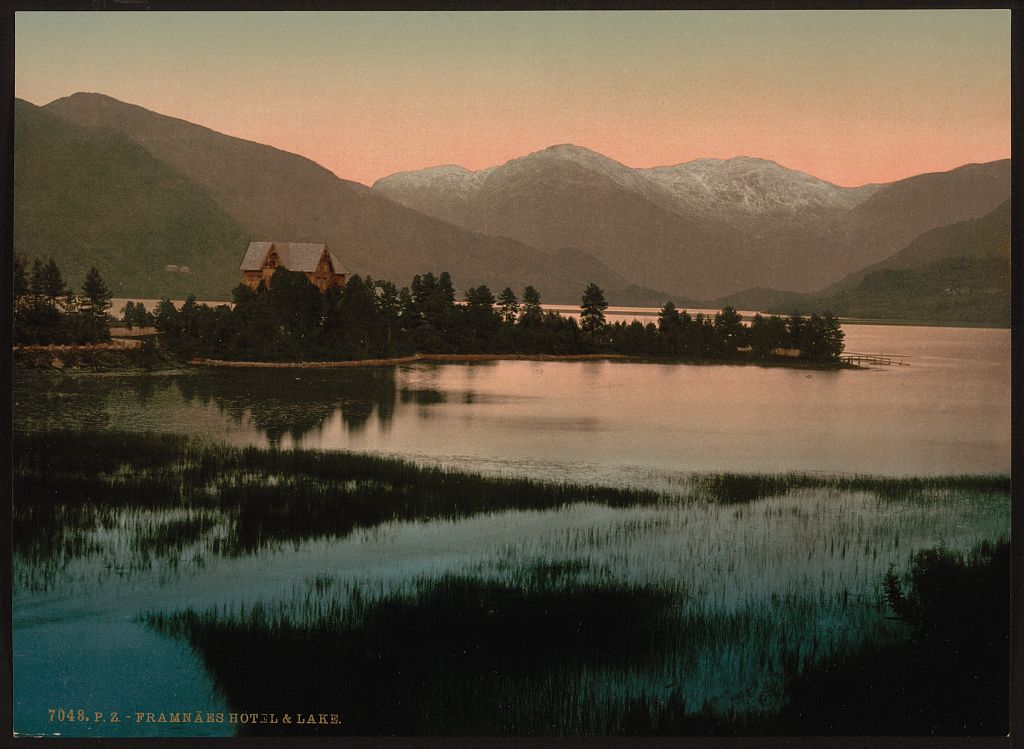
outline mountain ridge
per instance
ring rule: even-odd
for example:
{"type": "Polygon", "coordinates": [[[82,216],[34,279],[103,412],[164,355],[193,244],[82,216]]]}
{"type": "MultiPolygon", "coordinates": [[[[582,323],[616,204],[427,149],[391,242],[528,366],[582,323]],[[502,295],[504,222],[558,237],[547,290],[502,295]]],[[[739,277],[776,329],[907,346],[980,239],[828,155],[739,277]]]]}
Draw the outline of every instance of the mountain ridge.
{"type": "Polygon", "coordinates": [[[698,159],[671,166],[634,169],[581,146],[561,143],[479,171],[453,165],[397,173],[377,180],[372,188],[406,206],[480,232],[511,237],[542,248],[572,245],[588,250],[618,272],[644,283],[680,289],[697,298],[712,298],[758,284],[811,293],[893,253],[918,234],[941,225],[982,215],[1009,194],[1009,161],[1005,160],[912,177],[892,183],[845,188],[769,160],[746,156],[729,159],[698,159]]]}
{"type": "MultiPolygon", "coordinates": [[[[305,157],[231,136],[103,95],[81,93],[58,99],[41,109],[79,127],[116,133],[137,144],[211,198],[249,237],[325,241],[342,254],[356,272],[405,284],[418,272],[449,270],[461,289],[484,283],[499,289],[506,285],[533,284],[551,301],[575,299],[590,280],[606,285],[610,294],[627,289],[633,302],[671,295],[671,291],[636,290],[638,285],[591,257],[589,265],[578,258],[569,267],[547,253],[513,239],[480,234],[397,204],[365,185],[342,179],[305,157]]],[[[222,250],[239,260],[245,247],[222,250]]],[[[237,281],[224,288],[226,295],[237,281]]]]}
{"type": "MultiPolygon", "coordinates": [[[[679,197],[678,177],[689,177],[690,183],[707,187],[708,165],[732,171],[744,166],[749,173],[755,166],[762,172],[770,170],[778,174],[792,175],[804,182],[826,187],[840,194],[858,197],[844,201],[843,205],[852,206],[884,185],[872,184],[849,188],[840,186],[809,174],[783,166],[772,160],[746,156],[738,156],[727,159],[702,158],[671,165],[640,168],[631,167],[586,147],[568,143],[554,145],[481,169],[473,170],[457,164],[446,164],[397,172],[378,179],[372,185],[373,189],[400,195],[403,186],[410,183],[421,188],[429,185],[435,176],[461,180],[465,188],[480,189],[491,174],[526,161],[557,157],[599,167],[602,174],[637,193],[647,195],[675,210],[680,207],[673,204],[673,197],[679,197]],[[671,195],[659,195],[660,191],[666,191],[671,195]]],[[[719,189],[719,197],[726,191],[719,189]]]]}
{"type": "MultiPolygon", "coordinates": [[[[750,287],[792,289],[785,294],[811,294],[882,262],[930,230],[984,216],[1009,195],[1009,160],[970,164],[949,171],[928,173],[887,184],[845,188],[766,159],[744,156],[728,159],[697,159],[670,166],[635,169],[585,147],[562,143],[478,171],[451,164],[389,175],[369,186],[343,178],[303,156],[233,136],[99,94],[79,92],[39,108],[75,126],[123,137],[147,153],[185,182],[180,190],[204,196],[240,231],[252,238],[269,237],[326,241],[360,272],[404,283],[415,273],[448,269],[462,288],[485,282],[493,288],[531,284],[539,288],[547,301],[574,301],[587,281],[603,284],[613,304],[655,304],[724,297],[750,287]],[[694,185],[706,192],[701,199],[681,200],[694,185]]],[[[58,231],[52,230],[48,243],[59,247],[58,231]]]]}

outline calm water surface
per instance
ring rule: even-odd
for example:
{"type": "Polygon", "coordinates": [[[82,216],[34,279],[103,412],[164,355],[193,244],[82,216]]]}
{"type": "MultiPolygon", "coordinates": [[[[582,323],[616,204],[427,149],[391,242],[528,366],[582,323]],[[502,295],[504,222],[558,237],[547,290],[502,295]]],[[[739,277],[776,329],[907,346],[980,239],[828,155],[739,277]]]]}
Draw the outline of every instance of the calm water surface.
{"type": "Polygon", "coordinates": [[[823,371],[745,366],[690,366],[610,362],[551,362],[507,361],[466,364],[424,364],[356,370],[219,370],[147,377],[16,375],[15,422],[27,426],[87,425],[188,432],[238,444],[272,445],[379,453],[474,470],[624,485],[667,486],[686,473],[713,471],[752,472],[803,471],[910,475],[1006,472],[1010,464],[1010,332],[1006,330],[846,325],[848,350],[901,356],[910,366],[873,367],[861,370],[823,371]]]}

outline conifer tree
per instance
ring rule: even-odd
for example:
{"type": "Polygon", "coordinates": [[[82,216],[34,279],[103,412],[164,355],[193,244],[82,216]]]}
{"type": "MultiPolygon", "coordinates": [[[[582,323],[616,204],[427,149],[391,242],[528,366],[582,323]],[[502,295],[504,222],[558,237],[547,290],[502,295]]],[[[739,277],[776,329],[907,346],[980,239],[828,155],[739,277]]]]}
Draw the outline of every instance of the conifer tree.
{"type": "Polygon", "coordinates": [[[88,272],[82,287],[87,307],[95,317],[104,316],[111,305],[112,296],[96,267],[92,267],[88,272]]]}
{"type": "Polygon", "coordinates": [[[50,300],[51,304],[55,303],[57,299],[65,294],[67,286],[59,269],[55,261],[51,257],[43,268],[42,275],[42,293],[50,300]]]}
{"type": "Polygon", "coordinates": [[[584,292],[581,299],[581,329],[586,332],[593,332],[601,329],[606,325],[605,312],[609,305],[604,296],[603,290],[594,283],[590,283],[584,292]]]}
{"type": "Polygon", "coordinates": [[[530,284],[524,289],[522,298],[523,302],[519,322],[525,325],[531,325],[539,323],[542,317],[541,296],[537,290],[530,284]]]}
{"type": "Polygon", "coordinates": [[[520,306],[519,301],[513,291],[510,287],[506,287],[499,296],[500,312],[501,319],[505,324],[510,325],[517,321],[520,306]]]}

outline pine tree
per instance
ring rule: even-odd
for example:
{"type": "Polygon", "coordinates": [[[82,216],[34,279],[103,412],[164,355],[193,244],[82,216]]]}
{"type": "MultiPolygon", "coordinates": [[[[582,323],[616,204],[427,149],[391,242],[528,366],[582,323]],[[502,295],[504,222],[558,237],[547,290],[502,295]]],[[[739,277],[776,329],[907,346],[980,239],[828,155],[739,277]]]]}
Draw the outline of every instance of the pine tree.
{"type": "Polygon", "coordinates": [[[24,299],[28,294],[30,290],[30,284],[25,265],[26,260],[23,255],[16,253],[14,257],[12,284],[12,289],[16,308],[20,307],[24,299]]]}
{"type": "Polygon", "coordinates": [[[731,354],[735,352],[737,347],[742,345],[745,331],[742,321],[742,317],[732,306],[725,306],[715,317],[715,330],[719,337],[725,354],[731,354]]]}
{"type": "Polygon", "coordinates": [[[798,310],[794,310],[789,316],[787,323],[787,331],[789,339],[789,344],[788,348],[799,349],[805,344],[804,337],[804,332],[805,324],[803,318],[798,310]]]}
{"type": "Polygon", "coordinates": [[[609,306],[604,296],[603,290],[594,283],[590,283],[584,292],[581,299],[581,329],[586,332],[592,332],[602,329],[606,324],[604,312],[609,306]]]}
{"type": "Polygon", "coordinates": [[[446,271],[442,271],[439,276],[437,286],[440,293],[444,301],[450,304],[454,304],[455,298],[455,291],[450,274],[446,271]]]}
{"type": "Polygon", "coordinates": [[[824,346],[827,359],[831,361],[837,361],[845,348],[845,333],[842,331],[838,317],[830,310],[826,310],[823,316],[824,326],[824,346]]]}
{"type": "Polygon", "coordinates": [[[679,311],[672,301],[667,301],[660,311],[658,318],[658,331],[663,334],[668,334],[681,328],[682,324],[682,318],[679,311]]]}
{"type": "Polygon", "coordinates": [[[508,325],[514,324],[517,320],[520,306],[519,301],[510,287],[505,287],[499,297],[501,320],[508,325]]]}
{"type": "Polygon", "coordinates": [[[45,295],[45,288],[46,284],[45,275],[45,266],[40,258],[36,258],[33,262],[30,276],[29,287],[29,292],[33,298],[33,304],[39,304],[45,295]]]}
{"type": "Polygon", "coordinates": [[[523,302],[519,320],[520,324],[527,325],[532,325],[539,324],[542,318],[541,297],[539,293],[531,284],[524,289],[522,298],[523,302]]]}
{"type": "Polygon", "coordinates": [[[500,324],[500,318],[494,310],[495,298],[490,289],[485,285],[467,290],[465,294],[466,305],[464,309],[464,318],[471,334],[477,341],[478,345],[486,346],[500,324]]]}
{"type": "Polygon", "coordinates": [[[42,293],[53,303],[66,292],[67,286],[55,261],[51,258],[44,267],[42,273],[42,293]]]}
{"type": "Polygon", "coordinates": [[[92,267],[88,272],[82,287],[88,310],[96,317],[104,316],[111,305],[112,296],[96,267],[92,267]]]}
{"type": "Polygon", "coordinates": [[[660,341],[662,352],[669,355],[678,355],[683,353],[683,317],[672,301],[667,301],[659,313],[657,325],[658,337],[660,341]]]}
{"type": "Polygon", "coordinates": [[[128,329],[132,329],[134,327],[136,319],[135,303],[130,300],[123,306],[121,318],[123,322],[128,329]]]}

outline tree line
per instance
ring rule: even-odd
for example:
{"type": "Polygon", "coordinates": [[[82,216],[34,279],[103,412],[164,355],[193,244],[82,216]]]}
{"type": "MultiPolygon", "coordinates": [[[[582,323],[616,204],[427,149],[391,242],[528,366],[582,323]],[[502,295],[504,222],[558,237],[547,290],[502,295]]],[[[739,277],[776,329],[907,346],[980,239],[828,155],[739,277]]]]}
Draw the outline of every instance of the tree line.
{"type": "MultiPolygon", "coordinates": [[[[241,283],[233,292],[234,306],[199,304],[192,295],[179,310],[168,300],[163,300],[152,314],[163,347],[180,356],[264,360],[319,360],[384,358],[421,353],[479,354],[619,354],[666,357],[689,360],[780,359],[798,351],[802,360],[821,363],[836,362],[843,349],[843,334],[837,318],[830,313],[805,318],[795,312],[787,318],[755,315],[748,326],[737,311],[729,306],[714,314],[693,316],[668,301],[654,322],[607,323],[605,293],[595,284],[590,284],[581,296],[579,319],[542,309],[540,292],[528,285],[520,297],[508,286],[497,296],[484,284],[467,290],[460,304],[449,273],[416,275],[409,286],[398,289],[394,283],[353,275],[345,285],[321,292],[302,274],[279,267],[268,286],[261,283],[255,290],[241,283]]],[[[136,307],[131,315],[150,315],[136,307]]]]}
{"type": "Polygon", "coordinates": [[[15,254],[13,269],[13,342],[17,344],[82,344],[110,340],[110,319],[107,312],[111,305],[111,294],[97,269],[93,267],[88,272],[81,287],[82,295],[77,295],[64,279],[60,269],[52,258],[45,262],[37,257],[29,270],[23,256],[15,254]]]}

